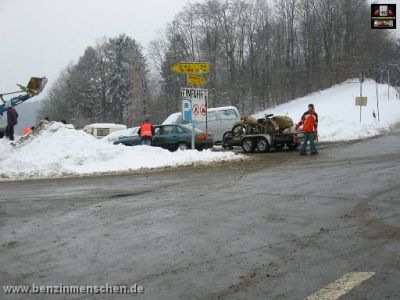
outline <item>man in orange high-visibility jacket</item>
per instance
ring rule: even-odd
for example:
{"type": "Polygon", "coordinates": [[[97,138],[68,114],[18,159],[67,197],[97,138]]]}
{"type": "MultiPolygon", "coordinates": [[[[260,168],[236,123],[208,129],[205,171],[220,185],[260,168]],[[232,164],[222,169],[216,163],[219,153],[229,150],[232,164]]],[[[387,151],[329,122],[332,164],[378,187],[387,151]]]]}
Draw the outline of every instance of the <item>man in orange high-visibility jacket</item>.
{"type": "Polygon", "coordinates": [[[23,134],[24,136],[28,136],[32,131],[32,128],[28,127],[24,128],[23,129],[23,134]]]}
{"type": "Polygon", "coordinates": [[[150,119],[146,119],[141,125],[138,131],[138,135],[140,136],[142,145],[146,145],[151,146],[152,138],[154,134],[154,128],[152,124],[149,120],[150,119]]]}
{"type": "Polygon", "coordinates": [[[308,107],[308,111],[307,111],[303,114],[301,122],[303,126],[304,136],[304,140],[301,146],[300,151],[300,155],[306,155],[306,153],[307,143],[310,142],[310,151],[311,155],[315,155],[318,154],[318,151],[315,144],[315,136],[317,135],[318,121],[318,116],[316,112],[315,113],[314,105],[309,103],[308,107]]]}

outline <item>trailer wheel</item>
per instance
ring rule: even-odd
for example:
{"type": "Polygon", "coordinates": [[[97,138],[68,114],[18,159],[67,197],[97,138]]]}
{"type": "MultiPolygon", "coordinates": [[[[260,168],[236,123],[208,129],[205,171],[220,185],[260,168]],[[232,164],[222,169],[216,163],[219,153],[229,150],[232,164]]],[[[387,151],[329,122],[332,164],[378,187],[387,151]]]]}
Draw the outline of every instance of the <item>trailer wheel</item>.
{"type": "Polygon", "coordinates": [[[245,153],[250,153],[254,152],[255,148],[255,144],[253,139],[249,138],[244,138],[242,141],[242,148],[245,153]]]}
{"type": "Polygon", "coordinates": [[[257,145],[256,145],[258,150],[261,152],[267,152],[269,150],[270,146],[270,145],[266,138],[265,138],[262,137],[257,139],[257,145]]]}
{"type": "Polygon", "coordinates": [[[233,148],[232,144],[228,141],[232,141],[233,137],[232,131],[228,131],[223,134],[222,145],[223,148],[226,149],[232,150],[233,148]]]}

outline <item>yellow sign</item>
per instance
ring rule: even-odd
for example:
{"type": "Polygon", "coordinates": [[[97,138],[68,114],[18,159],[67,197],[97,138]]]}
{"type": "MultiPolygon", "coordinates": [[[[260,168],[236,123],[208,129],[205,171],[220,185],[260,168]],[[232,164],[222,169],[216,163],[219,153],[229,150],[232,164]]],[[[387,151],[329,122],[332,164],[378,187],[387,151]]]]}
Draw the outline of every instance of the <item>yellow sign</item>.
{"type": "Polygon", "coordinates": [[[187,77],[187,81],[188,85],[204,85],[206,82],[206,78],[203,76],[192,74],[188,74],[187,77]]]}
{"type": "Polygon", "coordinates": [[[208,63],[177,63],[172,66],[171,70],[176,73],[181,74],[208,74],[210,69],[210,67],[208,63]]]}

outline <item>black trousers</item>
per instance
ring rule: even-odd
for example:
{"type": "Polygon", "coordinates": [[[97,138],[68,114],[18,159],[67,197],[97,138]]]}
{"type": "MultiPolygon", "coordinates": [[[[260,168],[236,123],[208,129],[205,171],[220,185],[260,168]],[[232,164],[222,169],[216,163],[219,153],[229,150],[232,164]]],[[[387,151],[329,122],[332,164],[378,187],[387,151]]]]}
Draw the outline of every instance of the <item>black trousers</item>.
{"type": "Polygon", "coordinates": [[[9,138],[9,140],[14,140],[14,126],[7,126],[6,131],[6,133],[9,138]]]}

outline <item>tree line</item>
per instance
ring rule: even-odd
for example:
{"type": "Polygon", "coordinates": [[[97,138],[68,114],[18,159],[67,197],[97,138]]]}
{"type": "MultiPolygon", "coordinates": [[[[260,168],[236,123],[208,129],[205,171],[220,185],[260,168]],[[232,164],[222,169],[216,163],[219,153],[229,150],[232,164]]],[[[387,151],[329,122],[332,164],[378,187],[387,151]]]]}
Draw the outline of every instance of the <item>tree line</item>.
{"type": "MultiPolygon", "coordinates": [[[[186,77],[171,72],[171,65],[181,61],[205,61],[210,63],[211,69],[206,86],[209,90],[209,106],[236,105],[242,113],[255,112],[357,76],[362,71],[368,77],[377,78],[383,67],[400,58],[400,44],[387,30],[370,30],[370,7],[367,0],[280,0],[273,1],[259,0],[206,0],[188,5],[166,26],[161,35],[151,42],[145,57],[139,44],[125,35],[110,39],[94,48],[89,47],[77,63],[67,68],[51,90],[47,107],[48,114],[65,113],[71,102],[76,104],[68,113],[72,120],[83,118],[82,122],[107,121],[121,122],[130,125],[136,124],[145,117],[150,117],[156,122],[162,121],[167,115],[180,109],[179,88],[186,85],[186,77]]],[[[399,73],[393,73],[392,80],[399,80],[399,73]]]]}
{"type": "Polygon", "coordinates": [[[48,97],[40,116],[47,116],[52,119],[59,120],[65,119],[79,126],[83,126],[90,123],[99,122],[113,122],[125,124],[130,124],[148,114],[147,104],[150,97],[147,87],[147,63],[141,46],[133,39],[123,33],[116,37],[101,41],[94,47],[89,46],[76,63],[72,63],[62,72],[49,92],[48,97]]]}

